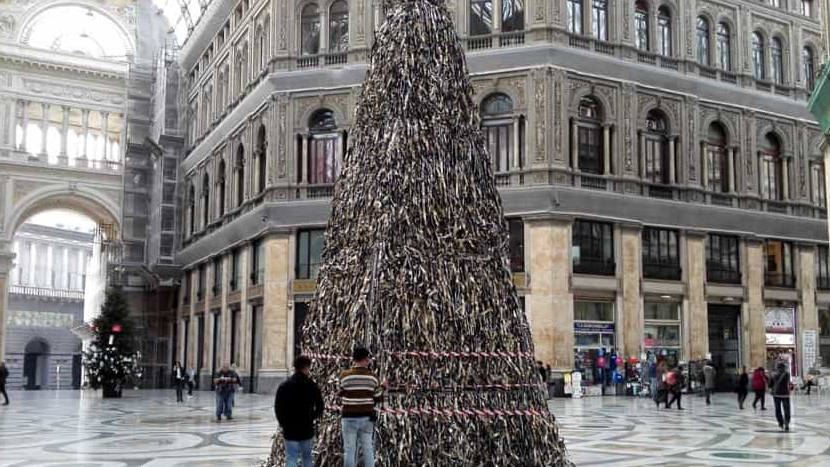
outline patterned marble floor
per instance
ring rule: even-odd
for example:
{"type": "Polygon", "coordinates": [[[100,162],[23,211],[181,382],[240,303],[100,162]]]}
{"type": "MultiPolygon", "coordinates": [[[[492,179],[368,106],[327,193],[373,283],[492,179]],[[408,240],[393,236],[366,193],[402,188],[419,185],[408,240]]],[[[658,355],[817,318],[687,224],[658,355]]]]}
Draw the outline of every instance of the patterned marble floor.
{"type": "MultiPolygon", "coordinates": [[[[212,423],[213,393],[197,393],[193,400],[177,405],[171,391],[127,392],[122,400],[103,400],[85,397],[82,393],[69,391],[54,392],[12,392],[12,406],[0,407],[0,467],[248,467],[263,459],[269,448],[271,434],[275,428],[271,397],[243,394],[238,397],[233,422],[212,423]]],[[[699,397],[685,398],[686,411],[655,409],[650,400],[626,398],[557,399],[550,403],[557,416],[571,456],[578,466],[628,467],[639,466],[682,467],[705,466],[830,466],[830,396],[795,397],[792,432],[779,433],[772,411],[738,410],[732,394],[717,394],[713,406],[706,406],[699,397]]]]}

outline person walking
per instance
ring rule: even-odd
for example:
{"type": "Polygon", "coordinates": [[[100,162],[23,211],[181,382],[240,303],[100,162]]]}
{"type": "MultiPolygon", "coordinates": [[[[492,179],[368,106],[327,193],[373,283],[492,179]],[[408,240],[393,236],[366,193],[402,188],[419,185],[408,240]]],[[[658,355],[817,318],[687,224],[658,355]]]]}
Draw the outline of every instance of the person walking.
{"type": "Polygon", "coordinates": [[[5,365],[5,361],[0,361],[0,394],[2,394],[4,398],[4,406],[9,406],[9,399],[5,388],[7,379],[9,374],[9,372],[5,365]]]}
{"type": "Polygon", "coordinates": [[[669,410],[676,400],[678,410],[684,410],[681,405],[681,399],[682,389],[684,384],[683,367],[680,366],[667,373],[666,381],[668,393],[667,395],[668,399],[665,407],[669,410]]]}
{"type": "Polygon", "coordinates": [[[221,416],[224,414],[227,420],[232,420],[232,416],[231,395],[233,390],[233,386],[238,382],[238,375],[234,372],[225,363],[214,377],[213,381],[215,386],[216,412],[216,421],[221,422],[221,416]]]}
{"type": "Polygon", "coordinates": [[[702,372],[703,374],[705,396],[707,405],[711,405],[711,396],[715,388],[716,372],[714,368],[711,363],[708,359],[704,364],[702,372]]]}
{"type": "Polygon", "coordinates": [[[649,385],[650,394],[653,399],[657,399],[658,371],[658,366],[656,360],[650,362],[648,369],[649,385]]]}
{"type": "Polygon", "coordinates": [[[820,374],[817,368],[811,367],[805,376],[804,382],[800,389],[802,390],[806,389],[806,394],[809,395],[811,394],[811,388],[816,385],[816,381],[820,374]]]}
{"type": "Polygon", "coordinates": [[[230,367],[231,371],[236,375],[236,381],[232,385],[231,389],[232,389],[230,397],[230,401],[231,407],[235,407],[235,395],[237,391],[241,391],[242,387],[242,383],[240,378],[238,374],[237,367],[234,363],[230,367]]]}
{"type": "Polygon", "coordinates": [[[376,419],[375,404],[381,402],[383,397],[385,384],[381,385],[378,379],[369,368],[371,361],[371,355],[367,348],[357,347],[352,354],[353,366],[340,374],[339,393],[342,405],[341,418],[342,432],[344,447],[344,467],[356,467],[356,459],[357,443],[360,442],[360,450],[363,456],[363,467],[374,467],[374,452],[373,443],[374,423],[376,419]]]}
{"type": "Polygon", "coordinates": [[[185,371],[178,360],[174,365],[172,374],[173,384],[176,391],[176,402],[183,402],[183,389],[187,376],[185,371]]]}
{"type": "Polygon", "coordinates": [[[785,363],[782,362],[777,365],[777,371],[770,380],[770,387],[774,401],[776,416],[779,427],[784,431],[789,431],[790,417],[791,413],[790,396],[790,376],[785,363]]]}
{"type": "Polygon", "coordinates": [[[314,421],[323,415],[324,403],[319,387],[310,377],[311,360],[307,356],[300,355],[294,362],[294,374],[286,381],[280,385],[276,393],[274,406],[275,414],[282,431],[285,442],[286,467],[297,467],[298,461],[302,461],[302,467],[313,467],[312,452],[312,440],[314,436],[314,421]]]}
{"type": "Polygon", "coordinates": [[[741,369],[736,387],[736,391],[740,410],[744,410],[744,403],[746,399],[748,394],[748,390],[749,378],[744,365],[741,369]]]}
{"type": "Polygon", "coordinates": [[[195,385],[196,371],[194,368],[190,368],[187,372],[187,379],[186,383],[188,391],[187,395],[189,400],[193,398],[193,390],[195,385]]]}
{"type": "Polygon", "coordinates": [[[755,397],[753,403],[753,409],[757,409],[758,402],[760,401],[762,411],[766,411],[765,404],[765,396],[768,379],[766,375],[764,367],[759,367],[753,372],[752,379],[752,388],[755,394],[755,397]]]}

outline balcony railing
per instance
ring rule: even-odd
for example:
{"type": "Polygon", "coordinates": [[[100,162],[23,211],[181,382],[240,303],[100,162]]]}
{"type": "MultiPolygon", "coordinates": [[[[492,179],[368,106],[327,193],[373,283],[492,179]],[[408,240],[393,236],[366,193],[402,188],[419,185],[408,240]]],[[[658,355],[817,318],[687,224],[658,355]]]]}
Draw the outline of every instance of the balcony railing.
{"type": "Polygon", "coordinates": [[[329,198],[333,197],[334,191],[334,186],[329,184],[329,185],[314,186],[308,187],[307,193],[307,197],[310,199],[329,198]]]}
{"type": "Polygon", "coordinates": [[[793,288],[795,284],[795,278],[792,274],[776,273],[765,273],[765,285],[768,286],[774,287],[793,288]]]}
{"type": "Polygon", "coordinates": [[[9,289],[10,294],[22,295],[32,297],[55,299],[62,300],[84,300],[84,291],[80,290],[67,290],[38,287],[19,285],[12,285],[9,289]]]}
{"type": "Polygon", "coordinates": [[[678,264],[652,263],[644,262],[643,267],[643,276],[650,279],[671,280],[680,280],[682,270],[678,264]]]}
{"type": "Polygon", "coordinates": [[[335,52],[333,53],[324,53],[313,55],[308,55],[297,58],[297,68],[300,69],[314,68],[322,66],[333,66],[346,64],[348,60],[348,52],[335,52]]]}
{"type": "Polygon", "coordinates": [[[472,51],[477,50],[490,49],[496,44],[500,47],[506,47],[519,46],[525,44],[525,31],[512,31],[510,32],[506,32],[494,34],[471,36],[467,38],[467,48],[472,51]]]}
{"type": "Polygon", "coordinates": [[[573,272],[581,274],[602,275],[614,275],[616,271],[616,265],[613,261],[601,260],[592,260],[581,258],[573,263],[573,272]]]}
{"type": "Polygon", "coordinates": [[[707,281],[712,283],[735,284],[740,284],[741,282],[742,276],[740,271],[730,270],[712,266],[707,266],[707,281]]]}
{"type": "Polygon", "coordinates": [[[600,176],[595,176],[584,174],[580,174],[580,186],[583,188],[602,191],[606,191],[608,186],[607,179],[600,176]]]}

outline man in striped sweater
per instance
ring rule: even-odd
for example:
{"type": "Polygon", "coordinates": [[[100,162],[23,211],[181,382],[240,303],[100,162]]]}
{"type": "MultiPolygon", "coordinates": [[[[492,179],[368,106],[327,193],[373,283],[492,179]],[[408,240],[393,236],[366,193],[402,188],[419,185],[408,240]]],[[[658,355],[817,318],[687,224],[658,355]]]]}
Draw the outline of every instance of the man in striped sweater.
{"type": "Polygon", "coordinates": [[[356,448],[359,440],[363,459],[363,467],[374,467],[373,439],[375,415],[375,404],[382,401],[385,384],[381,384],[378,379],[369,368],[371,357],[369,350],[362,347],[356,347],[353,353],[353,367],[340,373],[339,394],[342,406],[341,420],[344,448],[344,467],[356,467],[356,448]]]}

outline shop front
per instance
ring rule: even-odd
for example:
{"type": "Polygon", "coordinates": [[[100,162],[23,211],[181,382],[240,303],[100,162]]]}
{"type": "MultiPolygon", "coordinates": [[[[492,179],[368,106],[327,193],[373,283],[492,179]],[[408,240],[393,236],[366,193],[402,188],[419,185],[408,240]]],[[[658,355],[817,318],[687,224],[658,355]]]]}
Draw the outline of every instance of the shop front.
{"type": "Polygon", "coordinates": [[[678,365],[682,358],[680,304],[671,302],[647,301],[644,304],[644,339],[643,346],[645,350],[647,361],[659,365],[664,365],[668,368],[672,368],[678,365]]]}
{"type": "Polygon", "coordinates": [[[766,367],[771,370],[775,369],[780,362],[786,364],[792,376],[798,376],[798,366],[797,357],[795,316],[796,310],[795,306],[786,305],[784,306],[767,306],[765,311],[766,367]]]}
{"type": "Polygon", "coordinates": [[[614,390],[608,389],[622,379],[621,361],[615,349],[615,323],[614,302],[600,302],[574,301],[574,370],[581,372],[582,386],[586,395],[615,394],[614,390]]]}

